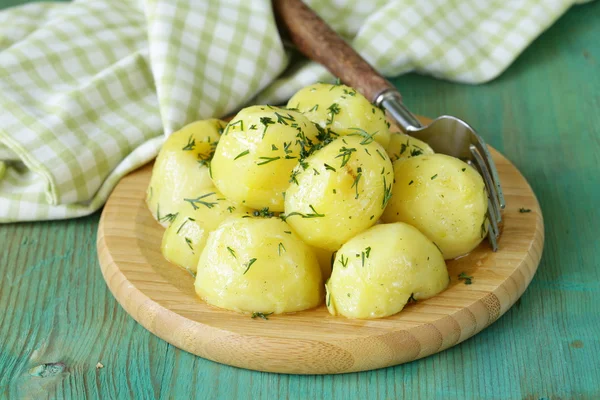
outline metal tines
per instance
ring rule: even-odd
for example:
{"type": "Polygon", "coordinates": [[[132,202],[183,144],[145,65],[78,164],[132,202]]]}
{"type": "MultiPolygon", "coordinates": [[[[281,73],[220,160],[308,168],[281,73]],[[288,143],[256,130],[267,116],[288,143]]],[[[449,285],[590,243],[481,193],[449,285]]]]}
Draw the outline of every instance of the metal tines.
{"type": "Polygon", "coordinates": [[[402,102],[400,94],[395,90],[386,90],[378,96],[375,102],[379,106],[383,106],[398,123],[406,133],[429,144],[434,151],[459,158],[467,162],[479,171],[484,180],[488,196],[488,209],[487,216],[482,225],[487,227],[487,235],[493,251],[497,251],[502,219],[501,210],[505,208],[505,201],[495,165],[490,153],[483,139],[465,122],[455,117],[449,116],[442,116],[436,119],[427,126],[423,126],[419,121],[406,107],[402,102]]]}

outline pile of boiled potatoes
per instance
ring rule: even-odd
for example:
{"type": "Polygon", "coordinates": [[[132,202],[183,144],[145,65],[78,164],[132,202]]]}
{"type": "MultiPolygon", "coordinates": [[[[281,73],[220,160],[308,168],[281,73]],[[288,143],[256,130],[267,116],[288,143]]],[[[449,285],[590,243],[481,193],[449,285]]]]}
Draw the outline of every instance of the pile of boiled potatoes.
{"type": "Polygon", "coordinates": [[[262,317],[314,308],[325,302],[330,314],[352,318],[376,318],[389,316],[401,311],[407,302],[432,297],[444,290],[450,282],[445,261],[466,254],[476,247],[487,234],[486,214],[488,202],[483,180],[476,170],[461,160],[434,152],[427,144],[403,134],[391,131],[383,111],[352,88],[344,85],[319,83],[303,88],[290,99],[286,107],[254,106],[243,109],[228,123],[215,119],[194,122],[169,137],[158,155],[145,201],[157,221],[166,227],[162,243],[162,253],[168,261],[194,272],[197,295],[210,305],[262,317]]]}

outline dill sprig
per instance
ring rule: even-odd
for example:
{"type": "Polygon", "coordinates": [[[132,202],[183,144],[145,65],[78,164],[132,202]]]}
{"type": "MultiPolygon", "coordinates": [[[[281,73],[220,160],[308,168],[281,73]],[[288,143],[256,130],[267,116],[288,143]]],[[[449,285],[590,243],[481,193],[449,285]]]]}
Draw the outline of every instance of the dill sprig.
{"type": "Polygon", "coordinates": [[[256,258],[252,258],[245,264],[244,264],[246,267],[245,272],[244,270],[243,275],[245,275],[253,264],[255,263],[257,259],[256,258]]]}
{"type": "Polygon", "coordinates": [[[214,207],[214,206],[219,203],[215,202],[205,201],[201,199],[203,199],[216,194],[215,192],[211,192],[211,193],[206,194],[193,199],[190,199],[186,198],[183,200],[191,204],[194,210],[198,209],[199,208],[198,204],[203,205],[210,209],[214,207]]]}
{"type": "Polygon", "coordinates": [[[195,221],[195,219],[190,217],[188,217],[180,226],[176,232],[176,234],[179,234],[182,229],[187,223],[187,222],[191,221],[195,221]]]}
{"type": "Polygon", "coordinates": [[[385,175],[383,178],[384,194],[382,204],[382,210],[383,208],[384,210],[392,196],[392,183],[390,183],[388,187],[385,175]]]}
{"type": "Polygon", "coordinates": [[[470,276],[465,273],[466,272],[462,272],[458,275],[458,279],[460,280],[464,280],[465,285],[471,285],[472,283],[473,276],[470,276]]]}
{"type": "Polygon", "coordinates": [[[355,194],[355,199],[358,199],[359,195],[359,189],[358,185],[360,180],[362,176],[362,169],[363,168],[359,167],[357,169],[357,174],[355,179],[351,187],[351,188],[355,187],[356,195],[355,194]]]}
{"type": "Polygon", "coordinates": [[[251,152],[248,150],[246,150],[242,152],[237,155],[234,159],[234,160],[238,160],[237,159],[249,154],[251,152]]]}
{"type": "Polygon", "coordinates": [[[269,207],[265,207],[260,210],[257,210],[253,211],[253,216],[255,217],[270,218],[274,216],[274,212],[269,211],[269,207]]]}
{"type": "Polygon", "coordinates": [[[483,238],[484,238],[487,232],[487,226],[488,218],[487,214],[486,214],[480,227],[480,237],[483,238]]]}
{"type": "Polygon", "coordinates": [[[285,221],[288,218],[294,216],[300,216],[303,218],[314,218],[325,217],[325,214],[321,214],[317,212],[313,205],[309,205],[309,207],[312,211],[312,213],[307,213],[293,212],[289,214],[285,215],[281,215],[280,218],[285,221]]]}
{"type": "Polygon", "coordinates": [[[277,123],[285,125],[289,125],[288,123],[289,121],[294,122],[295,120],[295,118],[289,114],[287,114],[287,116],[280,114],[277,112],[275,112],[275,114],[277,118],[277,123]]]}
{"type": "Polygon", "coordinates": [[[335,158],[342,158],[342,162],[340,166],[340,168],[345,166],[350,159],[352,153],[357,151],[356,150],[355,148],[348,148],[344,146],[342,146],[339,151],[340,155],[339,153],[335,158]]]}
{"type": "Polygon", "coordinates": [[[416,145],[413,145],[413,149],[411,149],[410,156],[413,157],[418,156],[424,154],[424,150],[420,147],[416,145]]]}
{"type": "Polygon", "coordinates": [[[232,256],[236,259],[237,259],[236,252],[231,247],[227,246],[227,249],[232,256]]]}
{"type": "Polygon", "coordinates": [[[159,222],[163,223],[164,222],[172,223],[178,215],[178,213],[170,213],[162,217],[159,216],[158,218],[159,222]]]}
{"type": "Polygon", "coordinates": [[[184,151],[190,151],[194,149],[196,144],[195,139],[194,137],[193,139],[193,135],[190,135],[190,136],[186,145],[181,149],[184,151]]]}
{"type": "Polygon", "coordinates": [[[263,319],[264,320],[268,320],[268,316],[269,316],[274,313],[272,312],[268,313],[258,312],[253,312],[251,317],[252,319],[259,318],[263,319]]]}
{"type": "Polygon", "coordinates": [[[264,160],[260,162],[257,162],[257,165],[264,165],[269,163],[280,159],[282,157],[277,156],[275,157],[259,157],[260,160],[264,160]]]}
{"type": "Polygon", "coordinates": [[[339,261],[344,268],[346,268],[348,264],[348,257],[346,257],[342,254],[340,255],[340,259],[339,261]]]}
{"type": "Polygon", "coordinates": [[[225,129],[223,133],[223,135],[227,135],[230,129],[234,127],[239,125],[241,131],[245,130],[244,129],[244,125],[243,120],[237,120],[239,121],[231,122],[229,123],[225,129]]]}
{"type": "Polygon", "coordinates": [[[329,117],[326,122],[328,126],[329,125],[332,124],[334,117],[339,114],[341,110],[338,103],[332,103],[328,109],[329,117]]]}
{"type": "Polygon", "coordinates": [[[265,135],[268,127],[270,125],[275,124],[275,123],[272,118],[268,117],[261,117],[260,119],[260,123],[263,124],[264,128],[262,135],[263,139],[265,135]]]}
{"type": "Polygon", "coordinates": [[[297,186],[298,184],[297,176],[300,174],[301,171],[297,168],[293,170],[290,176],[290,180],[288,181],[291,183],[295,183],[297,186]]]}
{"type": "Polygon", "coordinates": [[[379,131],[373,132],[375,133],[370,134],[364,130],[363,129],[354,127],[349,129],[356,131],[357,133],[350,134],[350,136],[360,136],[364,139],[359,143],[362,145],[366,145],[371,143],[374,141],[374,137],[378,132],[379,131]]]}

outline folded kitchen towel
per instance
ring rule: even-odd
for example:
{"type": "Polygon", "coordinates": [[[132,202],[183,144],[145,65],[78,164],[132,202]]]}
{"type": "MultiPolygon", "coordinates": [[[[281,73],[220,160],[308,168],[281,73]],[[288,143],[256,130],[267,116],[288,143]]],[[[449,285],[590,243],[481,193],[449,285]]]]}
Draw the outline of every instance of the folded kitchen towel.
{"type": "MultiPolygon", "coordinates": [[[[144,0],[88,0],[69,3],[33,3],[0,12],[0,222],[70,218],[89,214],[101,207],[121,177],[154,158],[166,136],[193,120],[224,116],[250,102],[280,103],[304,85],[331,78],[324,68],[306,60],[290,63],[290,49],[285,49],[278,35],[269,0],[144,0]]],[[[348,40],[375,67],[388,77],[414,71],[458,82],[481,83],[497,77],[525,47],[573,4],[574,0],[375,0],[308,0],[308,4],[348,40]]]]}

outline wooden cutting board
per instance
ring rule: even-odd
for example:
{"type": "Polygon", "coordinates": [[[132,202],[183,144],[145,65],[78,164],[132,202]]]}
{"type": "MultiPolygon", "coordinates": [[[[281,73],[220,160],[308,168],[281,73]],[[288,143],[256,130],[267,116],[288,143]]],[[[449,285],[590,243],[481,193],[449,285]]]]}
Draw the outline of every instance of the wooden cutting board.
{"type": "Polygon", "coordinates": [[[151,332],[175,346],[202,357],[218,362],[248,369],[281,373],[312,374],[342,373],[380,368],[407,362],[439,352],[466,340],[494,322],[511,307],[526,289],[536,270],[542,253],[544,238],[543,218],[537,200],[529,185],[514,165],[496,151],[492,150],[506,198],[507,207],[504,213],[504,225],[499,252],[493,253],[485,242],[467,256],[448,262],[451,282],[447,290],[433,298],[408,305],[397,315],[379,320],[355,320],[331,316],[324,307],[292,314],[270,316],[268,321],[216,308],[206,304],[195,295],[192,276],[186,271],[168,263],[161,255],[160,246],[164,229],[153,219],[144,202],[145,193],[151,174],[151,165],[147,165],[124,178],[115,189],[104,208],[100,222],[97,241],[100,264],[106,283],[117,300],[132,317],[151,332]],[[462,271],[474,277],[469,286],[457,278],[462,271]],[[526,213],[520,212],[520,208],[531,209],[526,213]]]}

